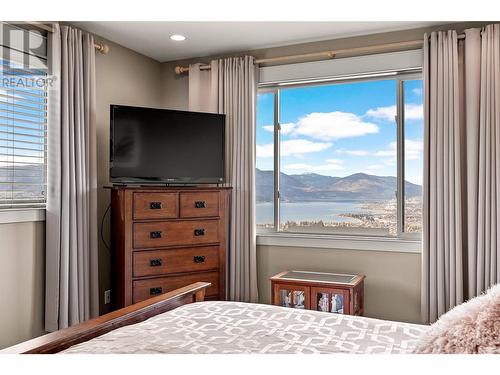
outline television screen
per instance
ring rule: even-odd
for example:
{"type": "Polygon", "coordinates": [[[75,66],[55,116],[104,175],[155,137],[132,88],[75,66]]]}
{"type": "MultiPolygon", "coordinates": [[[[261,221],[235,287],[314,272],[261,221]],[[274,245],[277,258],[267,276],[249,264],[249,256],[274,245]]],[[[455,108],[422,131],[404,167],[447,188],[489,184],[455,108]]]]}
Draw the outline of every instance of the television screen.
{"type": "Polygon", "coordinates": [[[224,151],[225,115],[216,114],[159,109],[115,105],[111,105],[110,112],[110,176],[111,182],[120,183],[220,183],[224,181],[224,151]]]}

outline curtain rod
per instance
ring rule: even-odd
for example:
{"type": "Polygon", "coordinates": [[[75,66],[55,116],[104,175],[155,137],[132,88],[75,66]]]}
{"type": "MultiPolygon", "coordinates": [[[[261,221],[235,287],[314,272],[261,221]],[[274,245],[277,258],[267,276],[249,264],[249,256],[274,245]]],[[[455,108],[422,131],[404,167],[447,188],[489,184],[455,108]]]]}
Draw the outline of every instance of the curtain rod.
{"type": "MultiPolygon", "coordinates": [[[[33,21],[25,21],[23,22],[27,24],[44,30],[51,33],[54,32],[54,27],[50,24],[46,24],[41,22],[33,21]]],[[[103,54],[107,54],[109,51],[109,46],[106,44],[102,42],[95,42],[94,45],[95,49],[99,52],[103,54]]]]}
{"type": "MultiPolygon", "coordinates": [[[[418,48],[422,46],[423,42],[422,40],[414,40],[408,41],[391,43],[371,46],[350,48],[334,50],[303,54],[283,56],[270,58],[258,59],[255,60],[255,64],[274,63],[277,65],[287,64],[291,61],[295,62],[295,60],[305,60],[317,58],[332,59],[336,58],[339,54],[359,54],[367,52],[390,50],[409,50],[418,48]]],[[[175,73],[179,75],[189,72],[189,66],[176,66],[174,69],[175,73]]],[[[201,65],[199,70],[209,70],[211,69],[210,65],[201,65]]],[[[457,39],[465,39],[465,34],[459,34],[457,39]]]]}

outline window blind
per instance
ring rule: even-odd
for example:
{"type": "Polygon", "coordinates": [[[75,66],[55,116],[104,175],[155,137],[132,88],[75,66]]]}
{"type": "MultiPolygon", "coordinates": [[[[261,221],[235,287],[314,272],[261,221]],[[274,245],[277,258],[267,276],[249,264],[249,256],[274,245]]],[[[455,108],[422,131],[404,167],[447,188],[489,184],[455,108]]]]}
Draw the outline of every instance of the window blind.
{"type": "Polygon", "coordinates": [[[327,80],[331,78],[337,78],[367,75],[386,72],[402,71],[408,71],[421,69],[423,62],[423,53],[421,49],[415,50],[350,57],[328,60],[282,65],[263,67],[259,68],[259,84],[263,85],[276,84],[290,82],[306,82],[316,80],[327,80]]]}
{"type": "Polygon", "coordinates": [[[46,200],[46,167],[47,153],[46,149],[47,121],[47,86],[46,49],[43,37],[39,34],[7,24],[3,23],[1,39],[2,43],[0,61],[0,208],[44,207],[46,200]],[[41,42],[37,40],[30,42],[35,37],[41,38],[41,42]],[[20,43],[20,39],[27,43],[20,43]]]}

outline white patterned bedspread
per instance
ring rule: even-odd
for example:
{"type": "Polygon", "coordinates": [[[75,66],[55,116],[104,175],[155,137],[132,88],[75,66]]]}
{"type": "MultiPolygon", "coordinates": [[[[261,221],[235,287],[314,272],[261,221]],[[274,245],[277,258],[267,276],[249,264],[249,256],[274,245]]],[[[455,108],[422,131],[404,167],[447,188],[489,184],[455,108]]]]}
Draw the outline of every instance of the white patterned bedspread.
{"type": "Polygon", "coordinates": [[[269,353],[273,354],[294,353],[407,353],[415,346],[420,335],[427,330],[427,326],[343,315],[257,304],[215,301],[185,305],[137,324],[120,328],[86,342],[67,349],[65,353],[186,353],[194,354],[203,353],[269,353]]]}

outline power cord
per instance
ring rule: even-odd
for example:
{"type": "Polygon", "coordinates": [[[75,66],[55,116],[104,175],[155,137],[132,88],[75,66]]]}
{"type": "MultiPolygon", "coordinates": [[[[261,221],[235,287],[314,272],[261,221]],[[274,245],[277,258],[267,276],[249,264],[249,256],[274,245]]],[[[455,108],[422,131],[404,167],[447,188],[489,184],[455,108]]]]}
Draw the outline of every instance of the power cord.
{"type": "Polygon", "coordinates": [[[111,205],[111,203],[110,203],[107,208],[102,218],[100,229],[100,232],[101,240],[105,246],[109,253],[110,251],[111,253],[111,248],[109,244],[105,241],[103,232],[104,222],[105,219],[110,209],[111,205]]]}

